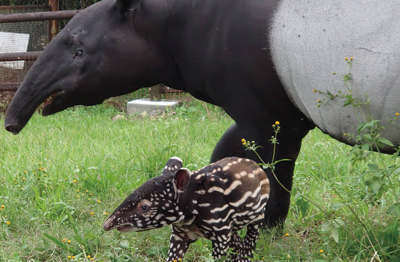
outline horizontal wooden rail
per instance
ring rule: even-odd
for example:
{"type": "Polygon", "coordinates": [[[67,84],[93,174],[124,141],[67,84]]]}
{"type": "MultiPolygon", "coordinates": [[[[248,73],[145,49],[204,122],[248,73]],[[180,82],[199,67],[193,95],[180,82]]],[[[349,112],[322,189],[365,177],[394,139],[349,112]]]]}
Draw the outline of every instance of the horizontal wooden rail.
{"type": "Polygon", "coordinates": [[[42,52],[43,51],[32,51],[30,52],[11,53],[0,53],[0,62],[9,61],[28,60],[37,59],[42,52]]]}
{"type": "Polygon", "coordinates": [[[52,20],[69,19],[79,12],[79,10],[68,10],[64,11],[54,11],[40,12],[22,13],[8,14],[4,15],[0,15],[0,23],[21,22],[39,21],[52,20]]]}
{"type": "Polygon", "coordinates": [[[16,91],[18,88],[20,84],[20,83],[7,82],[5,83],[0,83],[0,91],[16,91]]]}
{"type": "Polygon", "coordinates": [[[26,9],[24,10],[33,9],[45,9],[49,10],[49,5],[35,5],[31,6],[0,6],[0,10],[15,10],[26,9]]]}

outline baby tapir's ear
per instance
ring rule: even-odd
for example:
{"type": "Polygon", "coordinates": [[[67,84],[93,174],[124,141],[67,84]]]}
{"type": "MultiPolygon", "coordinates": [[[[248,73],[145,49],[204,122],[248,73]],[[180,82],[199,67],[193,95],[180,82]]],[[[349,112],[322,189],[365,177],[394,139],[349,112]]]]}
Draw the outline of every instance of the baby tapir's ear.
{"type": "Polygon", "coordinates": [[[191,175],[191,171],[185,168],[180,168],[176,173],[174,179],[174,183],[176,191],[180,193],[186,190],[189,184],[191,175]]]}
{"type": "Polygon", "coordinates": [[[162,170],[162,175],[165,175],[170,174],[175,175],[178,170],[183,166],[182,160],[178,157],[173,157],[169,159],[166,164],[163,171],[162,170]]]}

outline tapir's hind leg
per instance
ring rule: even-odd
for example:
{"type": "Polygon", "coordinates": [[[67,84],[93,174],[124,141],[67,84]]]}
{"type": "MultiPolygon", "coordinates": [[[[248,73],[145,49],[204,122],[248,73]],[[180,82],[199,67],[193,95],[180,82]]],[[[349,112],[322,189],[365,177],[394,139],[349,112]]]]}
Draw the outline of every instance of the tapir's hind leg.
{"type": "Polygon", "coordinates": [[[252,258],[253,256],[253,252],[255,251],[256,247],[256,243],[259,233],[259,228],[262,224],[260,220],[260,222],[256,224],[251,224],[247,226],[247,231],[246,236],[243,242],[243,246],[241,251],[240,254],[241,259],[243,260],[247,258],[252,258]]]}

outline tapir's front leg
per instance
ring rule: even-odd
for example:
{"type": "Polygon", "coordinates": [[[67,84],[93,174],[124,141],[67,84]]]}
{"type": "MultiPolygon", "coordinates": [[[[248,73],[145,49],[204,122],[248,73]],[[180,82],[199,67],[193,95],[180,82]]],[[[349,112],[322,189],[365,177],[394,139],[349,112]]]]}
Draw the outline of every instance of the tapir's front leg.
{"type": "Polygon", "coordinates": [[[189,239],[189,238],[185,232],[185,231],[181,230],[177,227],[176,226],[172,226],[172,233],[170,239],[170,243],[168,255],[167,262],[171,262],[182,261],[185,254],[188,248],[191,243],[195,242],[195,240],[189,239]]]}

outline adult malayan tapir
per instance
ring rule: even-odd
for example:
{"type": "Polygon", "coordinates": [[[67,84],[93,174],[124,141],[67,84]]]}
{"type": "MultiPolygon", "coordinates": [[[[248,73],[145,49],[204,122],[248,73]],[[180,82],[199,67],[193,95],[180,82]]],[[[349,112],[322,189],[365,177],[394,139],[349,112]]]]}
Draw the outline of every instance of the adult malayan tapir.
{"type": "MultiPolygon", "coordinates": [[[[42,115],[50,115],[77,104],[88,105],[98,104],[108,97],[129,93],[142,87],[161,83],[188,92],[198,99],[221,106],[236,122],[223,136],[212,155],[212,162],[227,156],[245,156],[260,161],[241,146],[241,138],[256,141],[261,147],[258,152],[265,161],[271,161],[272,148],[269,140],[273,134],[272,124],[278,121],[282,124],[275,159],[291,159],[277,165],[275,170],[281,182],[288,188],[292,188],[292,175],[303,137],[316,125],[324,132],[350,145],[355,142],[343,133],[355,134],[358,122],[350,107],[343,107],[342,99],[326,99],[323,105],[317,109],[317,100],[325,97],[321,94],[313,93],[313,89],[335,93],[346,90],[342,77],[350,71],[344,57],[354,57],[351,84],[353,97],[363,98],[366,92],[370,98],[369,115],[376,119],[381,119],[386,128],[382,135],[396,145],[400,144],[400,123],[390,124],[386,121],[400,111],[400,35],[400,1],[395,0],[200,0],[103,0],[78,13],[46,48],[26,76],[9,107],[5,121],[5,128],[15,134],[21,131],[37,107],[51,95],[53,99],[45,104],[42,115]]],[[[287,215],[290,195],[277,184],[274,177],[268,172],[271,183],[271,196],[267,206],[266,223],[271,226],[283,221],[287,215]]]]}

